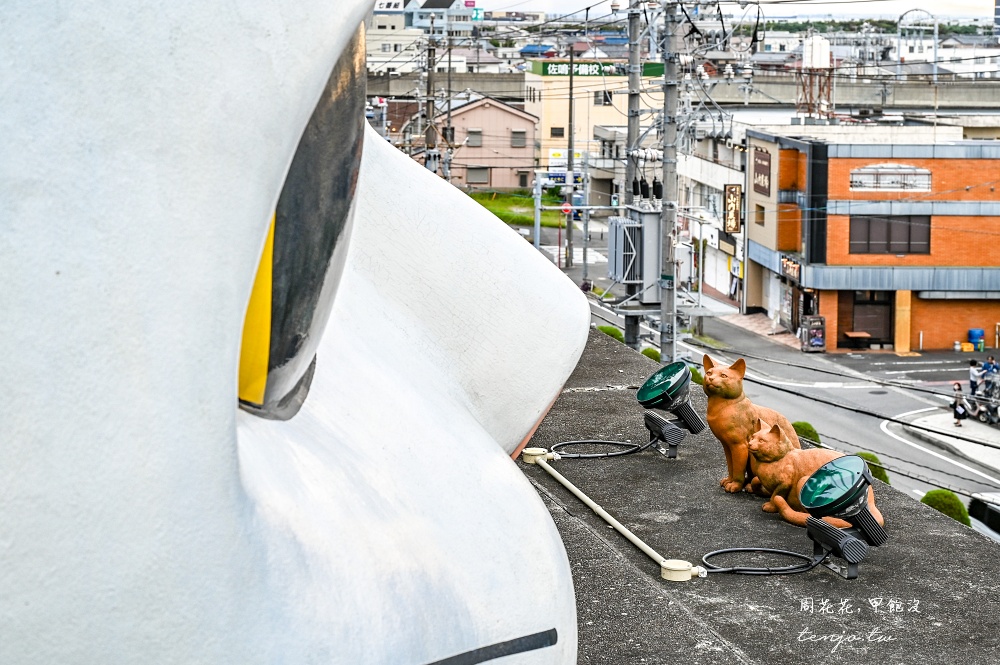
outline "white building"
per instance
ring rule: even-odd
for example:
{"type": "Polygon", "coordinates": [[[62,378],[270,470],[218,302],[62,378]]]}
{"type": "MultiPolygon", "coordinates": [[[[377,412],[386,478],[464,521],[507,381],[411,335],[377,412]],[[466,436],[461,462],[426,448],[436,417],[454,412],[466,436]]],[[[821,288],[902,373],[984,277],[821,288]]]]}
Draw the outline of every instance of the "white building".
{"type": "Polygon", "coordinates": [[[426,63],[423,47],[425,43],[425,35],[420,29],[406,28],[404,15],[400,13],[385,13],[372,15],[367,23],[366,40],[367,71],[384,74],[407,73],[422,69],[426,63]]]}

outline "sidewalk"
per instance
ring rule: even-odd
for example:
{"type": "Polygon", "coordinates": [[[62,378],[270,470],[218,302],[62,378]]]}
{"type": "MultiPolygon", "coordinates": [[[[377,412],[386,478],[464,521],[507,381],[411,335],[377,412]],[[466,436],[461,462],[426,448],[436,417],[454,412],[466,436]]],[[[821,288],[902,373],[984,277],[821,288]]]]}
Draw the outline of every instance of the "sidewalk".
{"type": "Polygon", "coordinates": [[[922,416],[911,421],[911,425],[904,426],[908,434],[925,442],[945,449],[960,457],[989,468],[1000,474],[1000,427],[988,425],[971,418],[964,420],[961,427],[955,427],[950,408],[941,412],[922,416]],[[995,447],[990,447],[955,438],[955,435],[982,442],[995,447]],[[927,431],[916,427],[927,428],[935,431],[927,431]]]}

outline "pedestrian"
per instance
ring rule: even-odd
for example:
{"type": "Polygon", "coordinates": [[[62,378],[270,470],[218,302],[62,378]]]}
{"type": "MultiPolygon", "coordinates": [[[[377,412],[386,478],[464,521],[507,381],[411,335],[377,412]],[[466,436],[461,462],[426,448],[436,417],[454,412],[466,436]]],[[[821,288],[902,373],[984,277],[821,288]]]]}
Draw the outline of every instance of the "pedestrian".
{"type": "Polygon", "coordinates": [[[967,418],[969,411],[969,405],[962,392],[962,388],[959,382],[953,383],[953,398],[952,403],[953,413],[955,420],[954,425],[960,427],[961,421],[967,418]]]}
{"type": "Polygon", "coordinates": [[[970,394],[974,396],[985,372],[978,367],[978,362],[974,359],[970,359],[969,379],[970,383],[970,394]]]}
{"type": "Polygon", "coordinates": [[[1000,371],[1000,367],[995,360],[994,356],[990,355],[982,366],[986,388],[986,394],[991,395],[994,384],[1000,371]]]}

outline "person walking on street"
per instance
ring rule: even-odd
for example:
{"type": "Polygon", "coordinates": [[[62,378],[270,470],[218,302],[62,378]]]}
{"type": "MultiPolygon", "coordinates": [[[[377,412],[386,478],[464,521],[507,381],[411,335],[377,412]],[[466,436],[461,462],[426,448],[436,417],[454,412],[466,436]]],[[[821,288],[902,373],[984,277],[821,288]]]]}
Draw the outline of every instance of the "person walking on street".
{"type": "Polygon", "coordinates": [[[953,398],[952,402],[953,414],[955,419],[954,426],[962,426],[961,421],[967,418],[970,409],[969,405],[962,392],[962,388],[959,382],[953,383],[953,398]]]}
{"type": "Polygon", "coordinates": [[[979,384],[982,380],[983,375],[985,374],[984,370],[979,368],[976,359],[970,359],[969,379],[970,383],[970,394],[975,395],[979,384]]]}

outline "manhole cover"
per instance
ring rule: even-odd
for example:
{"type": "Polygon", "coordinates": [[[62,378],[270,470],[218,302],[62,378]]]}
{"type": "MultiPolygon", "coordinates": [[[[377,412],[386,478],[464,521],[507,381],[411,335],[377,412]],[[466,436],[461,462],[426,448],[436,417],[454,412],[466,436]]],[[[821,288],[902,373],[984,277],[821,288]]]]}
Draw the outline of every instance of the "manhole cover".
{"type": "Polygon", "coordinates": [[[869,391],[869,394],[878,395],[888,394],[886,393],[889,391],[881,390],[872,390],[874,391],[869,391]]]}

